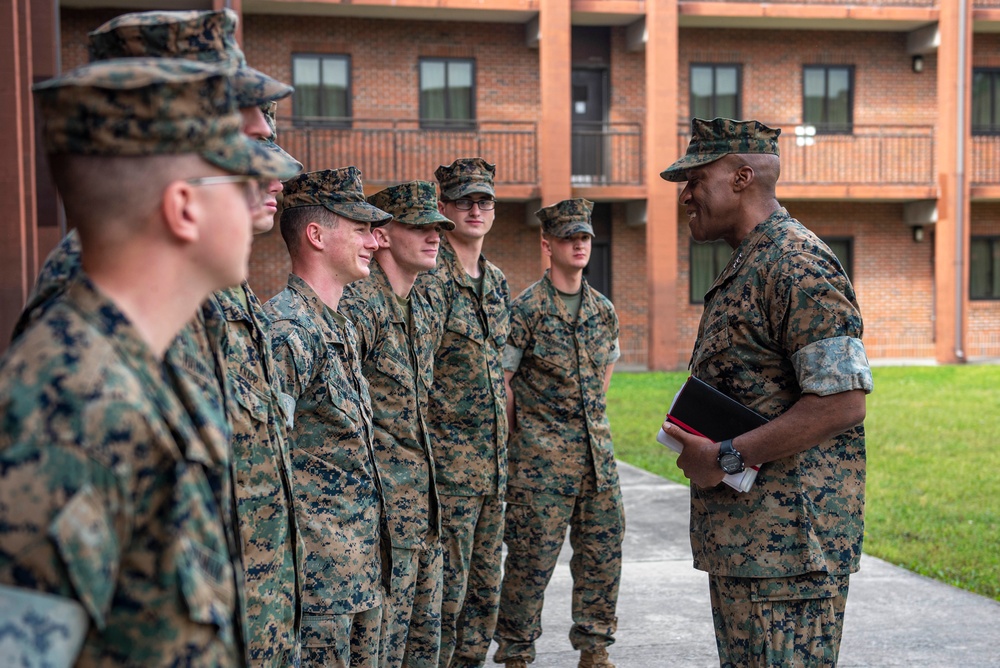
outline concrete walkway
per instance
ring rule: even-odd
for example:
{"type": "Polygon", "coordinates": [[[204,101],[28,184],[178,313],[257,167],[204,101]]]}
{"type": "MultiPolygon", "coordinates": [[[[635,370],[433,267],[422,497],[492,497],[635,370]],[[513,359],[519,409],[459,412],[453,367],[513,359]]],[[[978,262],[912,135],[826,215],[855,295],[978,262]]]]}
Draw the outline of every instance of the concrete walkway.
{"type": "MultiPolygon", "coordinates": [[[[627,522],[617,641],[609,651],[618,668],[701,667],[719,666],[710,611],[707,576],[693,569],[688,537],[688,488],[619,462],[627,522]]],[[[917,575],[865,554],[860,572],[852,577],[839,665],[844,668],[871,667],[971,668],[1000,666],[1000,603],[917,575]]],[[[536,644],[538,654],[533,668],[576,668],[578,656],[569,645],[571,582],[568,565],[571,552],[567,541],[547,593],[543,617],[543,635],[536,644]]]]}

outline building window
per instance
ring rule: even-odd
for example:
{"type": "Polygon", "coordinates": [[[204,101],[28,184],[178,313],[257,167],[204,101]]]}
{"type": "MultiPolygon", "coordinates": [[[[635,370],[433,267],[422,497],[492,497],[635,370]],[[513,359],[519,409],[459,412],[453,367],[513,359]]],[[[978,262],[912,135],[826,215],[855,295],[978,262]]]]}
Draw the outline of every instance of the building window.
{"type": "Polygon", "coordinates": [[[839,260],[844,271],[848,278],[853,281],[853,237],[821,237],[821,240],[826,244],[839,260]]]}
{"type": "Polygon", "coordinates": [[[420,76],[420,117],[422,127],[468,129],[475,127],[475,90],[474,61],[470,59],[422,58],[419,64],[420,76]]]}
{"type": "Polygon", "coordinates": [[[692,118],[712,119],[720,117],[734,119],[741,119],[740,76],[740,67],[736,65],[692,64],[690,70],[690,114],[692,118]]]}
{"type": "Polygon", "coordinates": [[[345,55],[293,55],[293,83],[295,90],[293,98],[293,114],[297,121],[349,125],[351,114],[351,87],[350,74],[351,64],[350,57],[345,55]]]}
{"type": "Polygon", "coordinates": [[[970,298],[978,300],[993,300],[1000,299],[1000,237],[996,236],[976,237],[971,238],[970,259],[970,298]]]}
{"type": "Polygon", "coordinates": [[[732,248],[722,240],[708,243],[702,243],[690,242],[690,304],[702,304],[706,294],[729,261],[732,255],[732,248]]]}
{"type": "Polygon", "coordinates": [[[818,133],[842,134],[852,133],[853,126],[853,68],[849,66],[806,66],[803,70],[803,124],[815,126],[818,133]]]}
{"type": "Polygon", "coordinates": [[[983,69],[977,68],[973,70],[972,93],[972,132],[976,134],[1000,134],[1000,69],[983,69]]]}

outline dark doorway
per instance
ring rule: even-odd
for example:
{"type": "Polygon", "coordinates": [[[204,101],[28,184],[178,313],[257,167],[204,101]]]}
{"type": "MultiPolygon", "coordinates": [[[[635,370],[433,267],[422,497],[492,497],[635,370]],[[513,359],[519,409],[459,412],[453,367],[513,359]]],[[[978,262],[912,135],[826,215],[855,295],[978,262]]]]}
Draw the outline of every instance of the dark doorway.
{"type": "Polygon", "coordinates": [[[611,235],[612,227],[610,203],[595,203],[591,218],[595,234],[592,244],[592,252],[590,261],[584,272],[588,283],[608,298],[612,300],[611,283],[611,235]]]}
{"type": "Polygon", "coordinates": [[[607,174],[606,128],[607,114],[607,84],[608,74],[606,69],[574,68],[572,74],[572,181],[580,184],[605,183],[607,174]]]}

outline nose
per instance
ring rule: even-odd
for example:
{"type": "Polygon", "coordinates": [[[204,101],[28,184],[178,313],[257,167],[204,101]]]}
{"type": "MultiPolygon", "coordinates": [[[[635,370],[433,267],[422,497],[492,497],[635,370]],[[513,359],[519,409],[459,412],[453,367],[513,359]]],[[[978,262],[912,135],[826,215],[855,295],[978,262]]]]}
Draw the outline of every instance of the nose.
{"type": "Polygon", "coordinates": [[[679,196],[679,200],[681,204],[686,205],[690,201],[691,197],[689,190],[689,186],[686,184],[684,188],[681,192],[679,196]]]}
{"type": "Polygon", "coordinates": [[[268,183],[267,188],[267,193],[275,195],[283,191],[283,185],[280,180],[276,179],[268,183]]]}
{"type": "Polygon", "coordinates": [[[366,236],[364,246],[363,248],[374,251],[379,249],[379,245],[373,234],[370,231],[366,236]]]}

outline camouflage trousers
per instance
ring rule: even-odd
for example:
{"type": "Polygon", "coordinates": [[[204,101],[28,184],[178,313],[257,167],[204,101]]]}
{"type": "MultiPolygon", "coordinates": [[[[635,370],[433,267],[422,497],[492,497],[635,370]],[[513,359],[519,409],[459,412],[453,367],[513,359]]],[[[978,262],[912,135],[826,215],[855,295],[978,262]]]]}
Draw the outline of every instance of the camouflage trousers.
{"type": "Polygon", "coordinates": [[[535,641],[542,635],[541,616],[545,590],[555,569],[568,527],[573,554],[570,563],[573,584],[572,607],[573,624],[569,637],[574,650],[587,650],[612,644],[617,626],[616,609],[620,582],[625,521],[620,488],[616,485],[613,489],[587,496],[571,496],[508,488],[504,539],[508,552],[504,567],[500,608],[495,637],[500,647],[493,658],[498,664],[511,659],[535,660],[535,641]]]}
{"type": "Polygon", "coordinates": [[[304,615],[302,623],[302,668],[378,668],[382,613],[382,605],[361,612],[335,615],[304,615]]]}
{"type": "Polygon", "coordinates": [[[393,566],[390,595],[386,597],[383,607],[382,635],[380,653],[381,668],[437,668],[439,659],[441,627],[442,579],[443,557],[440,542],[434,541],[425,549],[392,548],[393,566]]]}
{"type": "Polygon", "coordinates": [[[833,667],[837,665],[850,576],[832,576],[825,573],[810,573],[794,577],[768,579],[710,576],[710,592],[720,663],[723,668],[763,668],[772,666],[833,667]]]}
{"type": "Polygon", "coordinates": [[[440,667],[461,668],[484,666],[495,628],[500,592],[503,525],[503,501],[497,496],[460,496],[440,495],[440,504],[443,557],[443,584],[440,667]]]}

